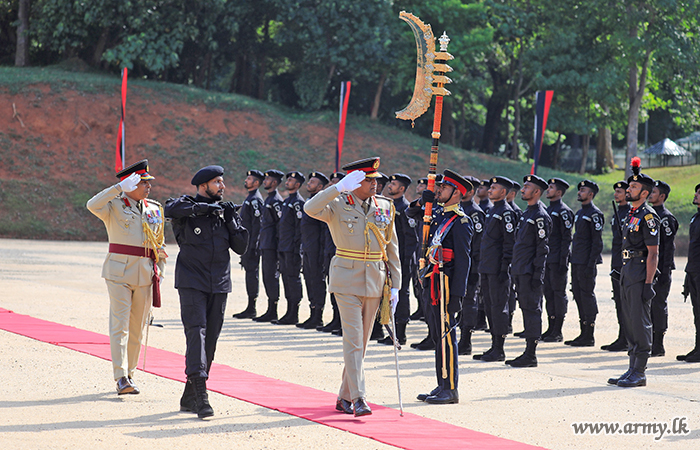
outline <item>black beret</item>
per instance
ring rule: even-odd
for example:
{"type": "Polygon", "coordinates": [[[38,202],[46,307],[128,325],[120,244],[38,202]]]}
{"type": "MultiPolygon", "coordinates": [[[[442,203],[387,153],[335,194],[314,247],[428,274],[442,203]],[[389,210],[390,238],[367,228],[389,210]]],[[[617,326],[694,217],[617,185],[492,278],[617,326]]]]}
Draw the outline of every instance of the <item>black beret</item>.
{"type": "Polygon", "coordinates": [[[552,178],[547,182],[550,184],[555,184],[556,188],[560,190],[565,192],[570,186],[568,182],[560,178],[552,178]]]}
{"type": "Polygon", "coordinates": [[[495,176],[490,179],[490,184],[499,184],[507,189],[511,189],[513,186],[513,182],[509,178],[501,176],[495,176]]]}
{"type": "Polygon", "coordinates": [[[695,186],[695,192],[699,191],[697,190],[700,189],[700,184],[699,184],[695,186]]]}
{"type": "Polygon", "coordinates": [[[342,180],[345,176],[346,175],[342,172],[336,171],[331,174],[330,179],[332,180],[336,178],[340,180],[342,180]]]}
{"type": "Polygon", "coordinates": [[[408,175],[400,173],[396,173],[392,175],[388,178],[392,181],[395,180],[400,182],[406,187],[410,186],[412,182],[412,180],[408,175]]]}
{"type": "Polygon", "coordinates": [[[124,179],[133,173],[136,173],[140,175],[142,180],[151,180],[155,178],[149,174],[148,160],[144,159],[129,166],[116,173],[116,177],[122,180],[124,179]]]}
{"type": "Polygon", "coordinates": [[[579,191],[582,187],[586,187],[590,188],[596,195],[599,191],[599,186],[594,181],[588,180],[582,180],[578,185],[578,187],[579,191]]]}
{"type": "Polygon", "coordinates": [[[380,184],[384,185],[389,181],[389,177],[385,174],[381,172],[377,172],[378,174],[378,176],[376,178],[378,184],[380,184]]]}
{"type": "Polygon", "coordinates": [[[613,185],[614,189],[616,189],[620,188],[626,190],[629,186],[627,182],[623,180],[617,182],[613,185]]]}
{"type": "Polygon", "coordinates": [[[465,179],[469,181],[470,181],[471,184],[473,189],[480,185],[481,182],[477,177],[468,175],[469,176],[464,176],[465,179]]]}
{"type": "Polygon", "coordinates": [[[301,183],[305,182],[306,179],[302,173],[298,171],[291,171],[286,174],[287,179],[291,178],[296,180],[300,182],[301,183]]]}
{"type": "Polygon", "coordinates": [[[667,198],[671,191],[670,184],[669,186],[666,182],[659,180],[655,180],[654,184],[659,190],[659,191],[667,196],[667,198]]]}
{"type": "Polygon", "coordinates": [[[275,178],[279,181],[281,181],[284,176],[284,173],[278,170],[276,170],[272,169],[265,172],[265,176],[269,176],[270,177],[275,178]]]}
{"type": "Polygon", "coordinates": [[[265,175],[262,171],[256,170],[251,170],[247,171],[247,176],[252,176],[257,178],[262,181],[265,177],[265,175]]]}
{"type": "Polygon", "coordinates": [[[473,189],[471,182],[456,172],[449,169],[445,169],[443,173],[443,178],[440,183],[450,185],[454,187],[460,191],[463,196],[469,191],[473,189]]]}
{"type": "Polygon", "coordinates": [[[491,180],[492,179],[485,179],[480,181],[479,185],[482,186],[490,187],[492,183],[491,180]]]}
{"type": "Polygon", "coordinates": [[[528,175],[523,178],[524,183],[528,182],[532,183],[536,185],[543,190],[543,191],[547,189],[549,185],[548,184],[544,179],[536,175],[528,175]]]}
{"type": "Polygon", "coordinates": [[[320,172],[311,172],[308,177],[308,179],[315,178],[319,179],[322,183],[324,185],[328,184],[330,181],[326,175],[320,172]]]}
{"type": "Polygon", "coordinates": [[[630,176],[627,180],[628,184],[632,182],[637,182],[647,186],[653,188],[654,184],[654,179],[649,176],[645,174],[641,173],[630,176]]]}
{"type": "Polygon", "coordinates": [[[425,177],[422,177],[417,180],[417,184],[419,185],[423,185],[423,184],[427,185],[428,181],[429,180],[425,177]]]}
{"type": "Polygon", "coordinates": [[[520,190],[522,187],[519,182],[512,180],[513,185],[511,189],[512,190],[520,190]]]}
{"type": "Polygon", "coordinates": [[[202,168],[194,175],[191,181],[191,185],[197,186],[208,182],[214,178],[224,175],[224,171],[223,167],[216,165],[211,165],[202,168]]]}

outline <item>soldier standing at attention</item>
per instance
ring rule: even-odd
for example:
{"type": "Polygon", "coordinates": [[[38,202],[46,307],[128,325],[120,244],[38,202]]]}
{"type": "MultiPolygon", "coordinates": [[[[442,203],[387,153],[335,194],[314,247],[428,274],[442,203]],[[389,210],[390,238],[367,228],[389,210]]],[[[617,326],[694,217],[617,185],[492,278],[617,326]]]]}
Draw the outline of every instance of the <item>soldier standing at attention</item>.
{"type": "MultiPolygon", "coordinates": [[[[416,270],[416,262],[415,258],[418,246],[417,220],[405,214],[409,204],[404,195],[406,190],[413,180],[405,174],[398,173],[390,176],[390,181],[386,188],[388,197],[393,199],[395,210],[395,229],[398,240],[402,276],[402,284],[398,293],[399,298],[396,311],[396,337],[401,345],[406,344],[406,327],[409,321],[410,311],[410,304],[409,291],[411,280],[410,274],[416,270]]],[[[388,345],[394,345],[392,338],[388,336],[378,342],[388,345]]]]}
{"type": "Polygon", "coordinates": [[[263,284],[268,300],[268,309],[264,314],[253,319],[257,322],[269,322],[276,321],[278,317],[277,306],[279,299],[279,271],[278,248],[278,223],[281,216],[283,200],[277,189],[284,175],[280,170],[268,170],[263,181],[263,187],[268,193],[264,202],[264,206],[259,237],[259,247],[262,259],[262,272],[263,284]]]}
{"type": "Polygon", "coordinates": [[[371,330],[386,286],[392,286],[388,307],[395,308],[401,283],[401,267],[398,250],[398,239],[393,229],[394,211],[393,204],[389,199],[375,196],[377,171],[380,161],[378,156],[354,162],[343,167],[348,173],[341,181],[316,195],[304,205],[305,211],[311,216],[327,223],[337,250],[331,263],[329,291],[335,293],[342,321],[344,366],[341,384],[335,410],[357,416],[372,414],[365,398],[364,358],[371,330]]]}
{"type": "Polygon", "coordinates": [[[561,199],[570,185],[564,180],[559,178],[551,178],[549,184],[546,195],[550,203],[547,211],[552,221],[552,229],[548,240],[549,252],[547,256],[543,291],[546,302],[546,307],[548,319],[548,329],[542,335],[542,342],[563,342],[562,327],[568,308],[568,300],[566,291],[568,276],[568,264],[571,250],[572,232],[574,221],[574,213],[561,199]]]}
{"type": "MultiPolygon", "coordinates": [[[[324,249],[324,253],[323,270],[324,280],[328,280],[329,275],[330,263],[335,254],[336,248],[333,242],[328,226],[324,222],[324,235],[323,239],[324,249]]],[[[337,335],[342,335],[342,330],[340,316],[335,295],[336,294],[330,293],[330,299],[333,311],[333,315],[332,320],[328,324],[317,327],[317,331],[328,332],[337,335]]],[[[335,172],[331,174],[330,183],[334,185],[344,178],[345,174],[341,172],[335,172]]]]}
{"type": "Polygon", "coordinates": [[[594,181],[584,180],[578,184],[578,200],[583,206],[577,211],[575,220],[576,230],[573,237],[571,258],[572,276],[572,292],[578,308],[580,327],[580,335],[572,340],[563,342],[567,345],[588,347],[594,345],[594,327],[598,309],[594,291],[596,282],[597,270],[597,265],[602,263],[602,234],[604,222],[604,215],[593,203],[593,199],[600,189],[594,181]]]}
{"type": "Polygon", "coordinates": [[[613,290],[613,298],[616,308],[619,331],[617,339],[612,344],[600,346],[602,350],[613,351],[623,351],[627,350],[627,339],[625,335],[624,317],[622,312],[620,286],[620,275],[623,263],[622,258],[622,224],[625,220],[629,211],[629,205],[626,199],[626,192],[628,185],[626,181],[620,181],[614,184],[614,201],[618,204],[617,217],[614,213],[611,222],[612,231],[611,266],[611,273],[610,273],[613,290]]]}
{"type": "Polygon", "coordinates": [[[241,219],[241,226],[249,232],[249,243],[245,254],[241,255],[240,263],[245,271],[246,290],[248,297],[248,304],[245,310],[232,316],[234,318],[243,319],[254,318],[256,314],[256,302],[259,292],[259,271],[260,261],[259,238],[263,209],[263,199],[259,191],[265,176],[260,170],[249,170],[244,181],[244,186],[249,194],[243,203],[239,212],[241,219]]]}
{"type": "MultiPolygon", "coordinates": [[[[410,320],[424,320],[424,314],[422,308],[422,284],[418,274],[418,265],[417,263],[420,258],[417,253],[420,249],[420,242],[416,248],[416,255],[414,256],[416,263],[415,269],[410,274],[412,282],[414,295],[417,300],[417,309],[410,315],[410,320]]],[[[428,179],[424,177],[417,180],[415,192],[418,199],[427,186],[428,179]]],[[[423,222],[420,220],[416,220],[416,222],[419,226],[423,222]]],[[[419,229],[417,229],[418,238],[421,238],[419,229]]],[[[410,346],[414,348],[415,343],[410,346]]],[[[409,274],[404,274],[404,276],[409,276],[409,274]]]]}
{"type": "Polygon", "coordinates": [[[288,197],[283,201],[282,212],[278,226],[278,253],[280,268],[280,273],[282,277],[287,305],[287,311],[283,317],[273,323],[281,325],[293,325],[298,323],[298,309],[302,297],[301,268],[301,222],[303,215],[304,200],[298,192],[305,180],[304,175],[297,171],[293,171],[286,174],[285,186],[288,191],[288,197]]]}
{"type": "Polygon", "coordinates": [[[237,206],[229,202],[220,203],[225,189],[223,177],[224,169],[216,165],[201,168],[193,177],[191,183],[198,190],[195,197],[184,195],[179,198],[168,200],[165,207],[166,217],[172,219],[173,230],[180,249],[175,270],[175,285],[180,297],[181,317],[186,338],[185,367],[187,381],[180,403],[180,409],[197,413],[199,418],[210,417],[215,413],[209,403],[206,382],[209,377],[219,335],[223,324],[227,298],[231,289],[229,248],[240,255],[245,253],[249,236],[247,230],[239,225],[240,219],[236,212],[237,206]]]}
{"type": "Polygon", "coordinates": [[[487,215],[493,204],[489,196],[489,191],[491,184],[491,179],[485,179],[480,182],[478,187],[476,189],[476,195],[479,206],[484,212],[487,215]]]}
{"type": "MultiPolygon", "coordinates": [[[[513,181],[513,187],[508,192],[506,198],[506,202],[510,205],[514,212],[517,224],[522,216],[523,212],[521,208],[514,201],[517,194],[523,188],[517,181],[513,181]]],[[[512,324],[513,317],[515,313],[517,298],[517,292],[515,288],[515,280],[511,279],[513,284],[510,291],[509,306],[510,315],[509,320],[509,325],[508,330],[510,334],[513,331],[512,324]]],[[[523,332],[516,332],[513,336],[519,337],[523,337],[523,332]]]]}
{"type": "Polygon", "coordinates": [[[159,285],[162,281],[166,255],[164,248],[164,215],[160,204],[147,198],[150,192],[152,176],[148,173],[148,160],[142,160],[115,174],[121,181],[97,194],[87,202],[87,209],[104,222],[109,240],[109,250],[103,266],[102,275],[106,282],[110,299],[109,337],[113,371],[118,395],[127,394],[136,394],[140,392],[133,381],[133,376],[138,364],[144,327],[150,312],[151,304],[160,307],[160,294],[159,285]]]}
{"type": "Polygon", "coordinates": [[[655,294],[653,285],[658,265],[659,217],[646,201],[654,186],[654,179],[640,172],[640,159],[635,156],[632,160],[632,169],[633,175],[628,178],[627,200],[630,204],[630,209],[623,226],[622,258],[623,264],[620,280],[621,290],[621,300],[628,343],[629,367],[628,371],[620,377],[608,379],[608,383],[623,387],[631,387],[646,386],[645,370],[650,353],[652,342],[651,303],[655,294]]]}
{"type": "MultiPolygon", "coordinates": [[[[323,272],[324,256],[324,236],[327,226],[322,222],[311,217],[302,210],[301,229],[301,243],[303,251],[303,268],[306,290],[310,305],[310,314],[309,319],[302,323],[297,324],[297,328],[308,329],[315,329],[323,324],[323,312],[325,304],[326,286],[323,272]]],[[[310,172],[306,188],[310,199],[324,188],[330,181],[322,172],[310,172]]]]}
{"type": "Polygon", "coordinates": [[[672,272],[675,268],[674,258],[675,248],[675,237],[679,226],[676,217],[666,208],[665,203],[668,198],[671,189],[668,184],[660,180],[656,180],[651,194],[648,198],[649,202],[659,217],[660,223],[658,274],[654,288],[656,292],[651,305],[651,315],[653,330],[653,339],[651,353],[651,357],[665,356],[664,336],[668,327],[668,306],[667,301],[671,285],[672,272]]]}
{"type": "Polygon", "coordinates": [[[471,261],[469,273],[467,277],[467,287],[466,294],[462,302],[462,311],[460,323],[460,339],[458,345],[458,355],[471,355],[472,351],[471,336],[476,325],[478,313],[477,292],[479,285],[479,277],[478,268],[480,257],[480,247],[484,229],[485,215],[479,206],[475,204],[474,200],[475,190],[474,186],[479,186],[480,180],[472,176],[463,177],[472,184],[462,198],[460,205],[465,214],[471,218],[472,224],[474,229],[470,247],[470,259],[471,261]]]}
{"type": "Polygon", "coordinates": [[[420,394],[417,399],[432,404],[451,404],[458,403],[458,348],[456,344],[456,315],[461,309],[461,302],[467,291],[467,278],[470,267],[470,248],[473,232],[473,225],[470,218],[461,209],[460,202],[468,190],[473,189],[471,182],[452,170],[446,169],[436,194],[427,190],[422,193],[422,204],[436,200],[444,206],[440,214],[433,217],[430,226],[428,254],[426,256],[428,275],[424,279],[424,294],[426,310],[426,321],[432,330],[429,334],[434,338],[437,387],[428,394],[420,394]]]}
{"type": "Polygon", "coordinates": [[[511,275],[514,279],[518,302],[522,311],[525,331],[520,336],[526,339],[526,349],[522,355],[505,363],[513,367],[537,367],[536,347],[542,332],[542,302],[545,265],[549,249],[547,245],[552,226],[552,221],[540,199],[542,194],[549,186],[545,180],[535,175],[529,175],[523,178],[522,199],[528,203],[528,207],[524,212],[519,221],[516,232],[511,267],[511,275]]]}
{"type": "Polygon", "coordinates": [[[684,296],[690,295],[693,311],[695,330],[695,347],[687,354],[679,355],[675,358],[679,361],[685,361],[691,363],[700,362],[700,184],[695,186],[695,192],[692,204],[699,208],[691,219],[689,229],[688,258],[685,270],[684,296]]]}
{"type": "Polygon", "coordinates": [[[505,361],[504,344],[508,331],[510,312],[508,308],[510,289],[512,285],[509,271],[512,255],[516,222],[514,213],[505,200],[507,192],[512,186],[512,181],[505,177],[497,176],[492,178],[489,190],[489,199],[493,202],[493,206],[487,214],[481,243],[479,269],[485,312],[489,322],[492,341],[491,348],[482,354],[473,355],[474,359],[488,362],[499,361],[505,361]]]}

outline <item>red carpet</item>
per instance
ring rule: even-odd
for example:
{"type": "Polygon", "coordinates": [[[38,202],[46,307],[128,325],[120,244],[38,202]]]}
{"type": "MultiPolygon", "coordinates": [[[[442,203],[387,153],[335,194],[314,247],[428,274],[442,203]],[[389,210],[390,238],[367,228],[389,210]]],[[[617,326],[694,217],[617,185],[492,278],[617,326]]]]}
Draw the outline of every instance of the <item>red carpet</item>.
{"type": "MultiPolygon", "coordinates": [[[[406,412],[402,418],[397,410],[372,404],[373,415],[365,418],[356,418],[334,411],[336,394],[330,393],[243,371],[224,365],[214,364],[212,379],[207,383],[210,390],[247,402],[285,413],[401,448],[421,450],[430,449],[531,449],[540,448],[459,427],[406,412]]],[[[0,329],[41,341],[81,352],[107,360],[111,360],[108,336],[19,314],[0,308],[0,329]]],[[[146,372],[176,381],[184,381],[184,356],[149,346],[147,356],[147,368],[146,372]]]]}

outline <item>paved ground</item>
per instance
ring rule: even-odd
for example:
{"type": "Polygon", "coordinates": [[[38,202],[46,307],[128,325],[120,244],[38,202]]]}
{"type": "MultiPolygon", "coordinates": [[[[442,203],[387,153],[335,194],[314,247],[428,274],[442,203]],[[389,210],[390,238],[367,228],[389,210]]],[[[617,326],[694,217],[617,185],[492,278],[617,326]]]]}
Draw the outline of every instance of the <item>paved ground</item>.
{"type": "MultiPolygon", "coordinates": [[[[626,354],[602,352],[598,346],[613,341],[617,332],[607,270],[601,268],[597,291],[600,311],[594,348],[573,349],[562,344],[541,344],[538,349],[539,368],[514,370],[500,363],[481,363],[465,357],[460,364],[460,405],[432,406],[413,400],[415,395],[434,387],[433,353],[406,349],[400,352],[405,410],[464,427],[547,448],[692,448],[700,443],[699,366],[675,361],[675,355],[689,351],[693,345],[692,307],[681,298],[682,271],[676,271],[669,308],[670,314],[666,357],[651,359],[648,370],[648,387],[627,390],[605,385],[608,377],[622,373],[628,364],[626,354]],[[574,435],[571,423],[592,422],[673,424],[674,418],[686,418],[688,434],[663,436],[644,434],[590,435],[574,435]]],[[[0,331],[0,378],[5,386],[0,393],[0,431],[4,448],[112,448],[130,445],[139,448],[296,448],[345,447],[374,449],[388,447],[374,441],[216,394],[210,396],[217,415],[210,421],[200,421],[177,410],[182,384],[139,372],[136,379],[143,393],[137,396],[116,397],[110,362],[0,331]]],[[[0,240],[0,307],[24,314],[106,334],[108,306],[106,288],[99,275],[107,244],[10,240],[0,240]]],[[[234,267],[234,292],[229,298],[227,316],[216,357],[218,363],[330,392],[337,391],[342,365],[341,339],[317,332],[231,319],[230,315],[245,308],[243,272],[234,267]]],[[[371,343],[367,358],[367,383],[370,402],[397,408],[392,348],[371,343]]],[[[151,328],[149,345],[183,354],[184,339],[179,318],[177,295],[170,276],[164,283],[164,306],[155,312],[156,320],[164,328],[151,328]]],[[[577,333],[576,306],[572,302],[564,336],[572,339],[577,333]]],[[[425,336],[426,326],[421,322],[409,324],[409,342],[416,342],[425,336]]],[[[520,355],[525,341],[511,337],[505,345],[508,357],[520,355]]],[[[479,331],[473,340],[476,351],[487,349],[489,336],[479,331]]],[[[173,246],[167,275],[171,275],[177,251],[173,246]]],[[[522,323],[519,313],[514,321],[517,330],[522,323]]],[[[677,266],[685,267],[685,260],[678,259],[677,266]]]]}

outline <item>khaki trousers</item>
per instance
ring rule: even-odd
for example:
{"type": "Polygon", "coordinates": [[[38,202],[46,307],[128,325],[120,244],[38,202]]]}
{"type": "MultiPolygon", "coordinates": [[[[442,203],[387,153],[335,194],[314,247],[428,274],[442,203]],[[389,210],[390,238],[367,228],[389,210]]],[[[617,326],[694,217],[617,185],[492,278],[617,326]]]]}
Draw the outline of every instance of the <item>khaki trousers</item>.
{"type": "Polygon", "coordinates": [[[132,377],[138,364],[144,329],[150,310],[152,295],[152,286],[135,286],[106,280],[110,301],[110,311],[109,328],[111,356],[115,381],[122,377],[132,377]]]}
{"type": "Polygon", "coordinates": [[[342,377],[342,382],[339,393],[339,397],[345,400],[352,401],[365,396],[364,358],[369,338],[381,299],[378,297],[374,298],[343,294],[335,292],[335,296],[342,322],[344,366],[342,377]]]}

